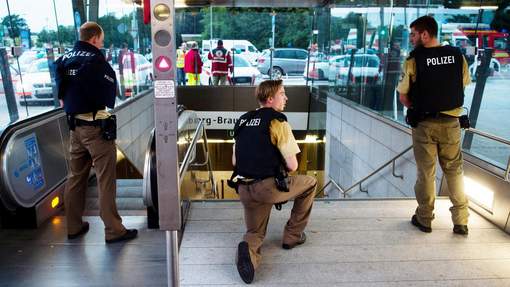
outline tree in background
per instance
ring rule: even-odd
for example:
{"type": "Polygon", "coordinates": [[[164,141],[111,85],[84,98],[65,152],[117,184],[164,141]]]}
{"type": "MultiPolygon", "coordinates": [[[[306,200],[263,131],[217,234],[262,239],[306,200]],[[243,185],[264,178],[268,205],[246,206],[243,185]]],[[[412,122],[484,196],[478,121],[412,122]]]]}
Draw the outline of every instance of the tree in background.
{"type": "Polygon", "coordinates": [[[38,33],[38,38],[36,44],[37,47],[42,47],[46,44],[50,44],[55,47],[60,45],[59,40],[64,47],[69,47],[73,45],[76,40],[75,35],[74,26],[65,26],[59,25],[58,31],[59,35],[58,36],[57,31],[44,29],[38,33]]]}
{"type": "Polygon", "coordinates": [[[467,15],[453,15],[446,19],[446,23],[470,23],[472,22],[471,18],[467,15]]]}
{"type": "Polygon", "coordinates": [[[118,48],[122,47],[124,43],[127,43],[128,47],[132,48],[134,42],[132,37],[129,32],[129,28],[131,27],[132,14],[125,15],[120,18],[116,18],[113,14],[109,14],[98,18],[98,24],[102,26],[105,34],[104,47],[109,47],[113,44],[114,47],[118,48]]]}
{"type": "MultiPolygon", "coordinates": [[[[269,48],[269,39],[272,38],[271,27],[271,14],[273,9],[265,8],[236,8],[214,7],[212,13],[213,37],[217,39],[232,39],[247,40],[251,42],[260,50],[269,48]]],[[[290,8],[286,9],[274,9],[276,13],[275,47],[287,47],[290,43],[293,47],[302,48],[307,48],[309,43],[311,24],[311,18],[310,9],[296,8],[290,8]]],[[[210,38],[210,11],[208,7],[201,10],[202,17],[201,24],[203,25],[202,38],[206,40],[210,38]]]]}
{"type": "Polygon", "coordinates": [[[15,14],[11,14],[2,18],[2,22],[1,22],[4,27],[7,27],[8,32],[10,37],[14,39],[20,37],[20,31],[24,30],[28,30],[28,26],[25,19],[23,18],[19,15],[15,14]]]}

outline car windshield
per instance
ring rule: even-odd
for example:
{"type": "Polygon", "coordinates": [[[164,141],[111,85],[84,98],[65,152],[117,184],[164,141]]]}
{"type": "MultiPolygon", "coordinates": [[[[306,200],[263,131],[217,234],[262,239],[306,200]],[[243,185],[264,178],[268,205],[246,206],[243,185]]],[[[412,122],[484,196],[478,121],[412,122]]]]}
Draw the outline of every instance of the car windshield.
{"type": "Polygon", "coordinates": [[[43,61],[38,61],[31,65],[29,69],[29,72],[33,73],[40,72],[49,72],[48,62],[45,60],[43,61]]]}
{"type": "Polygon", "coordinates": [[[238,56],[234,56],[234,60],[233,58],[234,63],[234,67],[249,67],[251,66],[248,61],[247,61],[243,58],[238,56]]]}

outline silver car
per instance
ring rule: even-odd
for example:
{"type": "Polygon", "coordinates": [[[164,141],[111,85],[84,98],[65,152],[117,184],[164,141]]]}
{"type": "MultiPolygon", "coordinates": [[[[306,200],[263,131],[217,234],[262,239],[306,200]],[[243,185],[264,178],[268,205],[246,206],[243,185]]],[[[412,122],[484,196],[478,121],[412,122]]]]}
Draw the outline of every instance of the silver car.
{"type": "Polygon", "coordinates": [[[276,48],[273,53],[273,58],[272,63],[273,67],[271,72],[270,69],[270,50],[268,49],[264,50],[260,56],[257,61],[257,67],[259,71],[263,74],[268,75],[272,73],[273,78],[278,79],[285,75],[302,75],[305,69],[308,53],[305,49],[289,48],[276,48]]]}

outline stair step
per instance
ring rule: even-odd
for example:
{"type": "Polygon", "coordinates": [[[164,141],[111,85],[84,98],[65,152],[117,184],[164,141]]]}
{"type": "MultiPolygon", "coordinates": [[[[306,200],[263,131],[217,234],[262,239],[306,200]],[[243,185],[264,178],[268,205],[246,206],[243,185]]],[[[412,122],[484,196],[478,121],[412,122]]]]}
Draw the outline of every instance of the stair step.
{"type": "MultiPolygon", "coordinates": [[[[139,198],[116,198],[117,209],[120,210],[145,210],[146,208],[141,197],[137,197],[139,198]]],[[[87,198],[86,201],[86,210],[88,211],[99,210],[99,201],[95,198],[87,198]]]]}

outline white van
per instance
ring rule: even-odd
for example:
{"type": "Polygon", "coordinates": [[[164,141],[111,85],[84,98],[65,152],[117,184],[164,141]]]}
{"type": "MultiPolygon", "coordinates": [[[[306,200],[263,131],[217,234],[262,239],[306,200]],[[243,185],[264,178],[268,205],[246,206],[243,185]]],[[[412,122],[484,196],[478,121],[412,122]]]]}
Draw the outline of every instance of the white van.
{"type": "MultiPolygon", "coordinates": [[[[256,47],[248,40],[223,40],[222,38],[224,48],[230,51],[232,48],[236,49],[236,53],[241,55],[251,62],[255,61],[260,53],[256,47]]],[[[206,55],[213,49],[217,47],[217,43],[218,39],[214,39],[210,40],[202,40],[202,54],[206,55]]]]}

